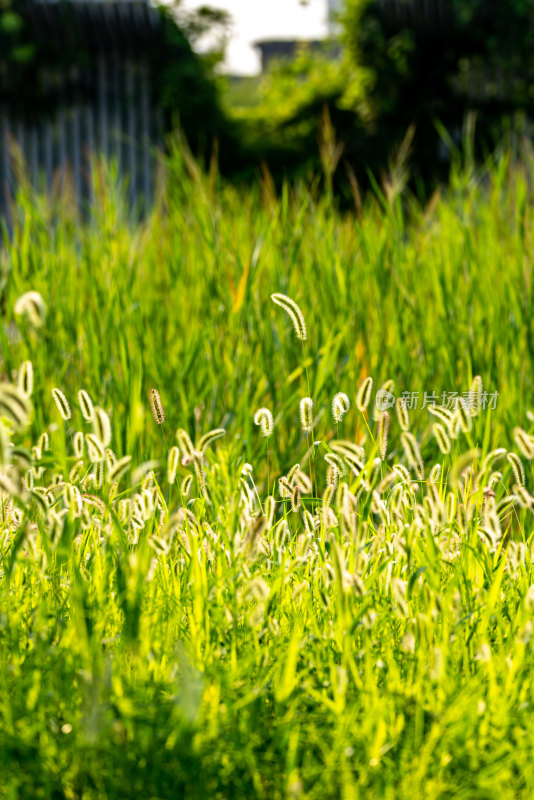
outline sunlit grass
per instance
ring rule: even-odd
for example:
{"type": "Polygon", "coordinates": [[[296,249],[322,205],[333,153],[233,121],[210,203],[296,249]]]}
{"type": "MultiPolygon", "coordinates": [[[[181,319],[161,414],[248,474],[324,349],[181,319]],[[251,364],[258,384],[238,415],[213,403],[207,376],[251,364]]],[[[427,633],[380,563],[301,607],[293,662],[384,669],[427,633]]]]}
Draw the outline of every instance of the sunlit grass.
{"type": "Polygon", "coordinates": [[[71,207],[49,207],[26,188],[15,201],[17,222],[0,255],[3,288],[0,479],[0,770],[5,797],[394,798],[528,798],[534,793],[532,694],[534,603],[532,548],[532,320],[531,161],[526,150],[522,164],[501,155],[480,172],[454,172],[449,189],[422,209],[410,197],[368,198],[361,216],[338,212],[331,201],[303,183],[273,195],[267,182],[247,190],[230,187],[174,154],[150,218],[133,227],[117,188],[103,186],[83,226],[71,207]],[[422,409],[425,394],[476,396],[483,408],[422,409]],[[378,397],[418,393],[417,408],[375,407],[378,397]]]}

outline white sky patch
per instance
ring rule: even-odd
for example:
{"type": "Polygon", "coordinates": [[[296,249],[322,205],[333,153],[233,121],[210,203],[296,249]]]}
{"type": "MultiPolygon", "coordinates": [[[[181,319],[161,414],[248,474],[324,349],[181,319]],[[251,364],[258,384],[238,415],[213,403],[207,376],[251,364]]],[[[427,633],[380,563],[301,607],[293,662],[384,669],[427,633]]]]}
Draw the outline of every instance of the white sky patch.
{"type": "Polygon", "coordinates": [[[319,39],[327,36],[327,0],[310,0],[306,6],[301,5],[298,0],[183,0],[182,7],[187,10],[207,5],[228,11],[233,19],[231,37],[228,45],[224,71],[234,74],[253,74],[259,72],[260,66],[259,55],[250,44],[257,40],[271,38],[319,39]]]}

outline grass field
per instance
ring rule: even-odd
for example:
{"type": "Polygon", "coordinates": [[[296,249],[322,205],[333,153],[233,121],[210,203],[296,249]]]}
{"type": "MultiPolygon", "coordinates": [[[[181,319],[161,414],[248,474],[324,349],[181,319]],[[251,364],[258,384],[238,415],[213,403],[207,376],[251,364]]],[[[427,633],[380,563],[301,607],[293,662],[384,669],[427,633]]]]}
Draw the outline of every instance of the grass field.
{"type": "Polygon", "coordinates": [[[534,158],[526,146],[519,160],[502,153],[480,170],[454,169],[449,186],[422,208],[412,197],[392,191],[368,197],[357,213],[341,213],[315,183],[287,186],[276,196],[267,178],[247,190],[231,187],[174,153],[150,218],[133,226],[120,191],[103,178],[83,225],[67,200],[38,197],[23,187],[14,205],[16,225],[0,254],[1,318],[0,405],[0,798],[343,798],[459,798],[483,800],[534,796],[532,495],[534,489],[533,354],[534,158]],[[374,403],[379,388],[398,398],[394,408],[374,403]],[[272,302],[273,292],[292,298],[294,306],[272,302]]]}

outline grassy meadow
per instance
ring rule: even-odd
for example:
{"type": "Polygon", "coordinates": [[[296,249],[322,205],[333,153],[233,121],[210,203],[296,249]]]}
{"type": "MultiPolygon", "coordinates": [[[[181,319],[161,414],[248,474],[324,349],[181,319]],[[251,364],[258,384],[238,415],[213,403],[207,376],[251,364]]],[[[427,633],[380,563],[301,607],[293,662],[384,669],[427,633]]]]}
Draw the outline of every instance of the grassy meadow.
{"type": "Polygon", "coordinates": [[[43,198],[23,184],[13,204],[14,225],[0,252],[0,798],[234,798],[507,800],[534,795],[534,570],[532,566],[534,487],[533,284],[534,156],[526,145],[517,157],[503,151],[480,169],[454,167],[449,184],[423,206],[401,189],[395,173],[362,202],[356,191],[354,211],[341,211],[316,179],[285,186],[276,194],[268,175],[247,190],[230,185],[177,152],[162,168],[156,203],[146,220],[131,223],[124,192],[100,169],[93,202],[81,218],[66,194],[43,198]],[[381,387],[397,399],[389,409],[374,402],[381,387]]]}

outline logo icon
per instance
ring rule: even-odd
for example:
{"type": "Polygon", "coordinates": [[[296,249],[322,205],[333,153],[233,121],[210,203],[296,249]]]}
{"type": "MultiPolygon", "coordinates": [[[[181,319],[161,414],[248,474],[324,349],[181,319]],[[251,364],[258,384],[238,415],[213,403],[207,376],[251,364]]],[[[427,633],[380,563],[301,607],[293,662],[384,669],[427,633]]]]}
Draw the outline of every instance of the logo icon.
{"type": "Polygon", "coordinates": [[[395,402],[395,396],[390,392],[386,390],[379,389],[376,394],[375,405],[378,411],[382,412],[394,406],[395,402]]]}

